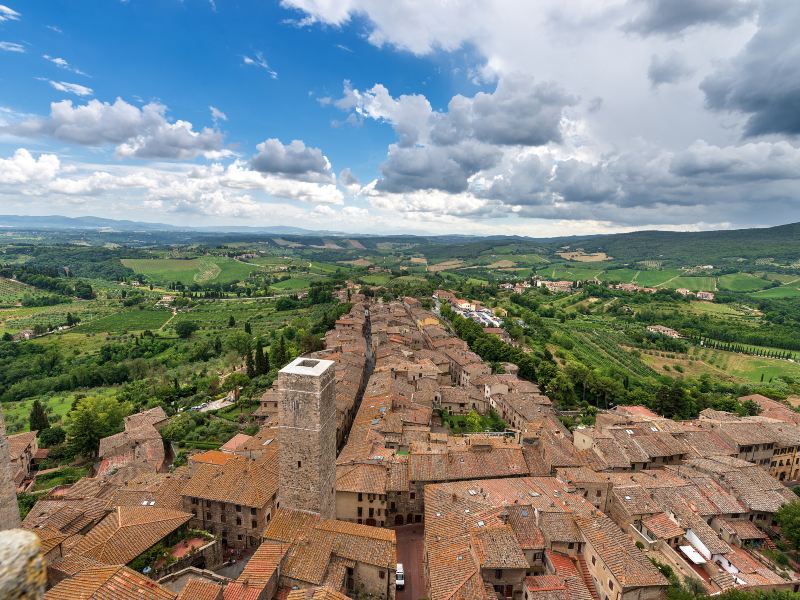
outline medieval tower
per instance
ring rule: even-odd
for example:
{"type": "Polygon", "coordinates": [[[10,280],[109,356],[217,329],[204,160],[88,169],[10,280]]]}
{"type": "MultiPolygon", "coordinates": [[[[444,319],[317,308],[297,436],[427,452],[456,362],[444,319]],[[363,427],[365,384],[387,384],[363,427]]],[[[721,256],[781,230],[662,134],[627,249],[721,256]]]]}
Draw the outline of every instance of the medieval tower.
{"type": "Polygon", "coordinates": [[[4,418],[0,410],[0,531],[20,527],[21,525],[20,517],[16,494],[16,486],[13,480],[13,475],[9,457],[8,442],[6,436],[4,418]]]}
{"type": "Polygon", "coordinates": [[[336,433],[337,425],[335,394],[335,365],[333,361],[299,357],[279,371],[277,386],[280,396],[278,411],[279,467],[279,482],[278,501],[280,507],[320,514],[324,518],[335,518],[336,433]]]}

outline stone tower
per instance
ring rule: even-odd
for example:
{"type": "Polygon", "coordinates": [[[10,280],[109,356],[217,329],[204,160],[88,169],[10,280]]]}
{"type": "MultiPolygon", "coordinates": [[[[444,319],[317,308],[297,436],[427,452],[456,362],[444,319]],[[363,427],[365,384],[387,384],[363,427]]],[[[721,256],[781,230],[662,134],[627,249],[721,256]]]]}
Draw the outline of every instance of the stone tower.
{"type": "Polygon", "coordinates": [[[299,357],[279,371],[277,385],[280,398],[278,409],[279,471],[278,500],[280,507],[316,513],[325,518],[335,518],[336,429],[337,425],[335,394],[335,365],[333,361],[299,357]]]}
{"type": "Polygon", "coordinates": [[[21,523],[18,505],[16,495],[16,486],[13,480],[13,475],[10,462],[4,419],[0,410],[0,531],[21,527],[21,523]]]}

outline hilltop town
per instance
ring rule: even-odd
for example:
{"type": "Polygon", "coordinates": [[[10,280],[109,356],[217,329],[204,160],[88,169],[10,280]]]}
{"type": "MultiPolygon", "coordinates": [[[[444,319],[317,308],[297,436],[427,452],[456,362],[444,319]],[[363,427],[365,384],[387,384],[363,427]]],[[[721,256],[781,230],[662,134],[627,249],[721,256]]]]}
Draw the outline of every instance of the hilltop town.
{"type": "Polygon", "coordinates": [[[346,291],[351,307],[324,336],[324,349],[303,354],[282,368],[254,414],[260,425],[252,434],[238,432],[219,447],[190,453],[185,465],[175,466],[160,432],[173,420],[160,406],[126,417],[123,431],[101,439],[94,473],[39,497],[21,521],[13,497],[35,462],[42,459],[35,432],[3,436],[0,459],[4,462],[2,528],[21,527],[37,536],[46,566],[48,600],[90,597],[189,599],[287,598],[514,599],[519,600],[661,598],[677,586],[712,596],[729,591],[800,590],[800,572],[773,552],[781,539],[779,512],[797,499],[786,483],[800,478],[800,414],[760,394],[739,399],[758,408],[755,417],[706,408],[696,418],[679,421],[663,417],[642,405],[623,405],[598,410],[593,424],[567,428],[564,411],[513,363],[487,364],[455,331],[448,303],[491,333],[503,322],[443,289],[436,293],[434,310],[425,309],[417,297],[378,302],[351,285],[346,291]],[[396,587],[398,562],[403,565],[404,586],[396,587]]]}

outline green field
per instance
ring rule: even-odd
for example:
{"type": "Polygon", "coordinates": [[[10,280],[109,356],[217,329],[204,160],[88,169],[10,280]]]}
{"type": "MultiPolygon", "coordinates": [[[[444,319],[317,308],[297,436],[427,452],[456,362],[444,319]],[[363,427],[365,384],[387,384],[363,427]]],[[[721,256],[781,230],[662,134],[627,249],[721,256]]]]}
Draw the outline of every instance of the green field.
{"type": "Polygon", "coordinates": [[[129,331],[157,330],[171,318],[171,311],[164,309],[142,309],[134,308],[96,319],[86,324],[77,325],[75,332],[86,333],[118,333],[129,331]]]}
{"type": "Polygon", "coordinates": [[[574,281],[583,281],[590,280],[603,275],[604,269],[600,266],[584,267],[586,266],[575,266],[567,264],[562,264],[550,267],[538,269],[538,274],[544,277],[555,280],[574,281]]]}
{"type": "Polygon", "coordinates": [[[123,259],[122,263],[136,272],[156,282],[167,283],[178,282],[186,285],[216,283],[229,283],[235,281],[245,280],[252,272],[260,270],[259,267],[225,257],[211,256],[204,256],[199,258],[185,259],[166,258],[148,259],[123,259]]]}
{"type": "Polygon", "coordinates": [[[25,295],[35,295],[39,291],[32,287],[17,281],[5,278],[0,278],[0,305],[5,306],[17,304],[25,295]]]}
{"type": "Polygon", "coordinates": [[[292,277],[292,278],[272,284],[270,287],[275,290],[284,291],[296,291],[309,288],[311,284],[311,280],[304,277],[292,277]]]}
{"type": "Polygon", "coordinates": [[[735,273],[723,275],[718,278],[720,289],[725,290],[739,292],[750,292],[760,290],[768,286],[769,282],[757,276],[747,273],[735,273]]]}
{"type": "MultiPolygon", "coordinates": [[[[29,417],[34,398],[12,402],[6,402],[2,406],[8,433],[19,433],[29,430],[29,417]]],[[[54,422],[59,423],[70,410],[74,397],[73,395],[65,395],[43,397],[39,398],[44,405],[49,417],[58,417],[54,422]]]]}
{"type": "Polygon", "coordinates": [[[79,317],[84,324],[97,317],[105,315],[115,310],[109,304],[94,300],[96,301],[78,301],[71,303],[45,307],[19,307],[8,309],[0,309],[0,333],[8,332],[14,333],[40,325],[56,327],[65,324],[67,313],[79,317]]]}
{"type": "Polygon", "coordinates": [[[716,291],[716,281],[714,277],[707,276],[703,277],[683,276],[678,276],[663,282],[654,287],[670,289],[675,289],[684,288],[693,291],[716,291]]]}
{"type": "Polygon", "coordinates": [[[740,318],[751,318],[753,317],[733,304],[723,304],[700,301],[690,301],[686,307],[687,311],[697,314],[711,314],[716,316],[740,318]]]}
{"type": "Polygon", "coordinates": [[[753,296],[758,297],[779,299],[782,298],[800,298],[800,286],[790,285],[782,285],[784,286],[762,290],[754,293],[753,296]]]}
{"type": "Polygon", "coordinates": [[[366,283],[370,285],[383,285],[387,283],[391,279],[391,275],[387,273],[378,273],[364,276],[361,279],[366,283]]]}

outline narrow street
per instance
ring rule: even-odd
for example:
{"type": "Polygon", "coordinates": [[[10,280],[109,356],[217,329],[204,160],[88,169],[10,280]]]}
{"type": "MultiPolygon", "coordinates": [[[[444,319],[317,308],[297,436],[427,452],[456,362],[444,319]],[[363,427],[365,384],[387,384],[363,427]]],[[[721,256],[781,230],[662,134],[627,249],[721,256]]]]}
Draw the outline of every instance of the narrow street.
{"type": "Polygon", "coordinates": [[[427,583],[425,578],[424,559],[424,535],[423,524],[414,524],[393,528],[397,537],[397,562],[403,564],[405,573],[405,585],[404,589],[396,591],[396,600],[419,600],[427,597],[427,583]]]}
{"type": "MultiPolygon", "coordinates": [[[[364,337],[366,344],[366,360],[361,382],[355,398],[354,409],[354,415],[358,412],[366,387],[374,369],[375,363],[374,353],[372,348],[371,325],[369,310],[367,307],[365,313],[364,337]]],[[[344,438],[340,446],[337,450],[337,454],[345,445],[349,436],[349,430],[348,433],[344,438]]]]}

